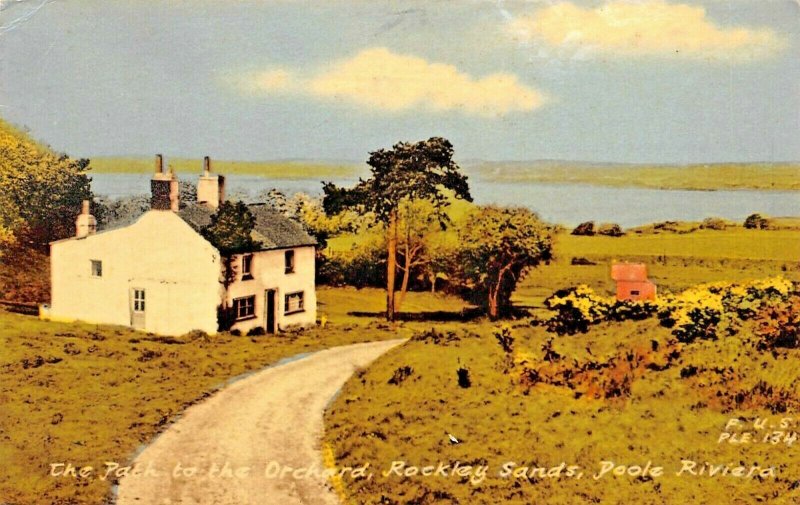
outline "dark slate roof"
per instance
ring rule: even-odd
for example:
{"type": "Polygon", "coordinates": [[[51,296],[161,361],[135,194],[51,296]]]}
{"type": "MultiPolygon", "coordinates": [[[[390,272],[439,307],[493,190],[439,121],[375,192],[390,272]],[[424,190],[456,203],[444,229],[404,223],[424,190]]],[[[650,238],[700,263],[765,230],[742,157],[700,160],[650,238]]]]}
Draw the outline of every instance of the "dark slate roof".
{"type": "MultiPolygon", "coordinates": [[[[254,240],[260,242],[263,250],[295,247],[312,245],[316,245],[316,240],[306,232],[299,223],[269,208],[263,204],[251,204],[247,206],[254,216],[256,220],[252,235],[254,240]]],[[[202,204],[191,204],[180,210],[177,214],[194,229],[199,232],[204,227],[210,224],[213,210],[202,204]]]]}

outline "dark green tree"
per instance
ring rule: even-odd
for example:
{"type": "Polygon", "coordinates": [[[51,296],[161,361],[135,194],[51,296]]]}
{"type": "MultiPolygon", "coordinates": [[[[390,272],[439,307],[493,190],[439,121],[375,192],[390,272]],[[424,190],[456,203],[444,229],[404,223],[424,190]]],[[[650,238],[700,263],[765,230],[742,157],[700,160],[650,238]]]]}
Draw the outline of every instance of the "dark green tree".
{"type": "Polygon", "coordinates": [[[441,226],[445,228],[449,220],[445,210],[449,205],[450,195],[471,201],[467,179],[453,159],[453,145],[447,140],[437,136],[424,141],[396,143],[391,149],[382,149],[372,152],[367,162],[372,175],[367,179],[361,179],[353,188],[340,188],[329,182],[323,183],[324,196],[323,205],[325,212],[330,215],[351,209],[363,214],[371,213],[377,222],[386,228],[387,240],[387,303],[386,316],[389,321],[394,320],[396,309],[395,296],[397,264],[398,212],[402,203],[425,200],[432,204],[432,211],[441,226]]]}
{"type": "Polygon", "coordinates": [[[551,258],[552,244],[550,228],[540,221],[536,214],[525,208],[505,208],[489,206],[481,208],[470,217],[459,232],[459,242],[455,264],[457,268],[456,276],[469,294],[485,307],[490,318],[495,319],[507,315],[511,308],[510,298],[517,284],[529,269],[551,258]]]}
{"type": "Polygon", "coordinates": [[[255,223],[255,218],[246,205],[242,201],[232,202],[226,201],[221,204],[217,210],[211,217],[211,223],[201,230],[201,234],[218,249],[224,255],[229,255],[251,251],[257,248],[260,244],[252,239],[252,233],[255,223]]]}
{"type": "Polygon", "coordinates": [[[745,220],[743,226],[748,229],[767,229],[769,226],[769,220],[760,214],[756,213],[748,216],[745,220]]]}
{"type": "Polygon", "coordinates": [[[190,181],[179,180],[179,202],[180,208],[184,208],[197,202],[197,188],[196,184],[190,181]]]}

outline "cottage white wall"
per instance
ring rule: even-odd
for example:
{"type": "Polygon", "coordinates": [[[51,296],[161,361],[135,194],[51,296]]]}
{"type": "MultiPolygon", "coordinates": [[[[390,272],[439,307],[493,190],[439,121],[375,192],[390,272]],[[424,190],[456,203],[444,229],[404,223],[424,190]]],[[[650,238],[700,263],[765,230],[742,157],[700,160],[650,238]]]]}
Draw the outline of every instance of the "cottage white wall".
{"type": "Polygon", "coordinates": [[[179,335],[194,329],[200,329],[212,334],[217,331],[216,309],[223,296],[223,288],[220,282],[221,263],[218,251],[172,211],[153,210],[146,213],[135,223],[127,227],[81,238],[56,242],[51,245],[51,319],[73,320],[130,326],[131,322],[131,288],[144,289],[146,293],[145,330],[163,335],[179,335]],[[102,261],[102,277],[92,277],[91,259],[102,261]]]}
{"type": "Polygon", "coordinates": [[[255,295],[255,318],[238,322],[232,327],[244,332],[259,326],[266,328],[266,291],[272,289],[276,290],[276,321],[279,328],[284,329],[293,325],[312,325],[316,323],[315,260],[315,248],[311,246],[292,248],[295,252],[295,273],[285,274],[285,251],[290,249],[283,249],[256,252],[253,256],[251,271],[253,278],[248,280],[242,280],[241,254],[235,257],[236,279],[228,288],[228,301],[231,305],[235,298],[255,295]],[[304,312],[285,315],[285,294],[304,291],[304,312]]]}

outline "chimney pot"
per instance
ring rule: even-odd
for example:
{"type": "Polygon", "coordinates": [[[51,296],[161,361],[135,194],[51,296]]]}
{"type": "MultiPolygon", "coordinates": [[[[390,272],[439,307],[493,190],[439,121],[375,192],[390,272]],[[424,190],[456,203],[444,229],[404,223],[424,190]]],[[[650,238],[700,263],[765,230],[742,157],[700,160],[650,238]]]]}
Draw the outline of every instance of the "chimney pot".
{"type": "Polygon", "coordinates": [[[211,172],[211,161],[209,156],[205,156],[203,162],[203,172],[199,179],[197,187],[197,203],[205,205],[213,209],[217,209],[224,200],[224,192],[225,178],[221,175],[213,175],[211,172]]]}
{"type": "Polygon", "coordinates": [[[97,222],[94,216],[90,214],[90,200],[83,200],[82,203],[81,214],[77,216],[75,224],[76,226],[76,237],[81,238],[95,234],[97,222]]]}
{"type": "Polygon", "coordinates": [[[157,154],[155,162],[155,172],[151,180],[151,209],[156,210],[168,210],[179,211],[179,183],[171,167],[168,169],[164,166],[162,154],[157,154]]]}

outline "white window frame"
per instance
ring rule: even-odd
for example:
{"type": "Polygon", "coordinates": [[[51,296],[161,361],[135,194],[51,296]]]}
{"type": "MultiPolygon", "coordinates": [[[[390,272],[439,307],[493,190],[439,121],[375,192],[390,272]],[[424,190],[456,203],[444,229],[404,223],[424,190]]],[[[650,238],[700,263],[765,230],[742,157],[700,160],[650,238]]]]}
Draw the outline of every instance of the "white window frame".
{"type": "Polygon", "coordinates": [[[103,278],[103,267],[102,260],[92,259],[90,261],[90,271],[91,277],[96,278],[103,278]]]}
{"type": "Polygon", "coordinates": [[[252,271],[254,256],[253,254],[243,254],[241,261],[242,277],[241,275],[242,280],[250,280],[254,278],[252,271]],[[246,265],[249,268],[245,268],[246,265]]]}
{"type": "Polygon", "coordinates": [[[234,298],[233,305],[236,317],[236,321],[242,321],[256,318],[255,312],[256,304],[255,295],[251,295],[247,296],[234,298]],[[245,309],[249,308],[243,316],[242,311],[243,306],[245,309]]]}
{"type": "Polygon", "coordinates": [[[146,294],[144,289],[138,288],[133,288],[133,312],[138,313],[144,313],[146,310],[146,294]]]}
{"type": "Polygon", "coordinates": [[[284,251],[284,267],[285,265],[284,272],[286,274],[291,274],[295,273],[296,269],[296,255],[295,251],[291,249],[284,251]]]}
{"type": "Polygon", "coordinates": [[[289,315],[303,312],[305,311],[304,304],[304,291],[298,291],[285,294],[284,299],[284,315],[289,315]],[[291,305],[290,299],[297,298],[298,302],[297,307],[290,309],[291,305]]]}

